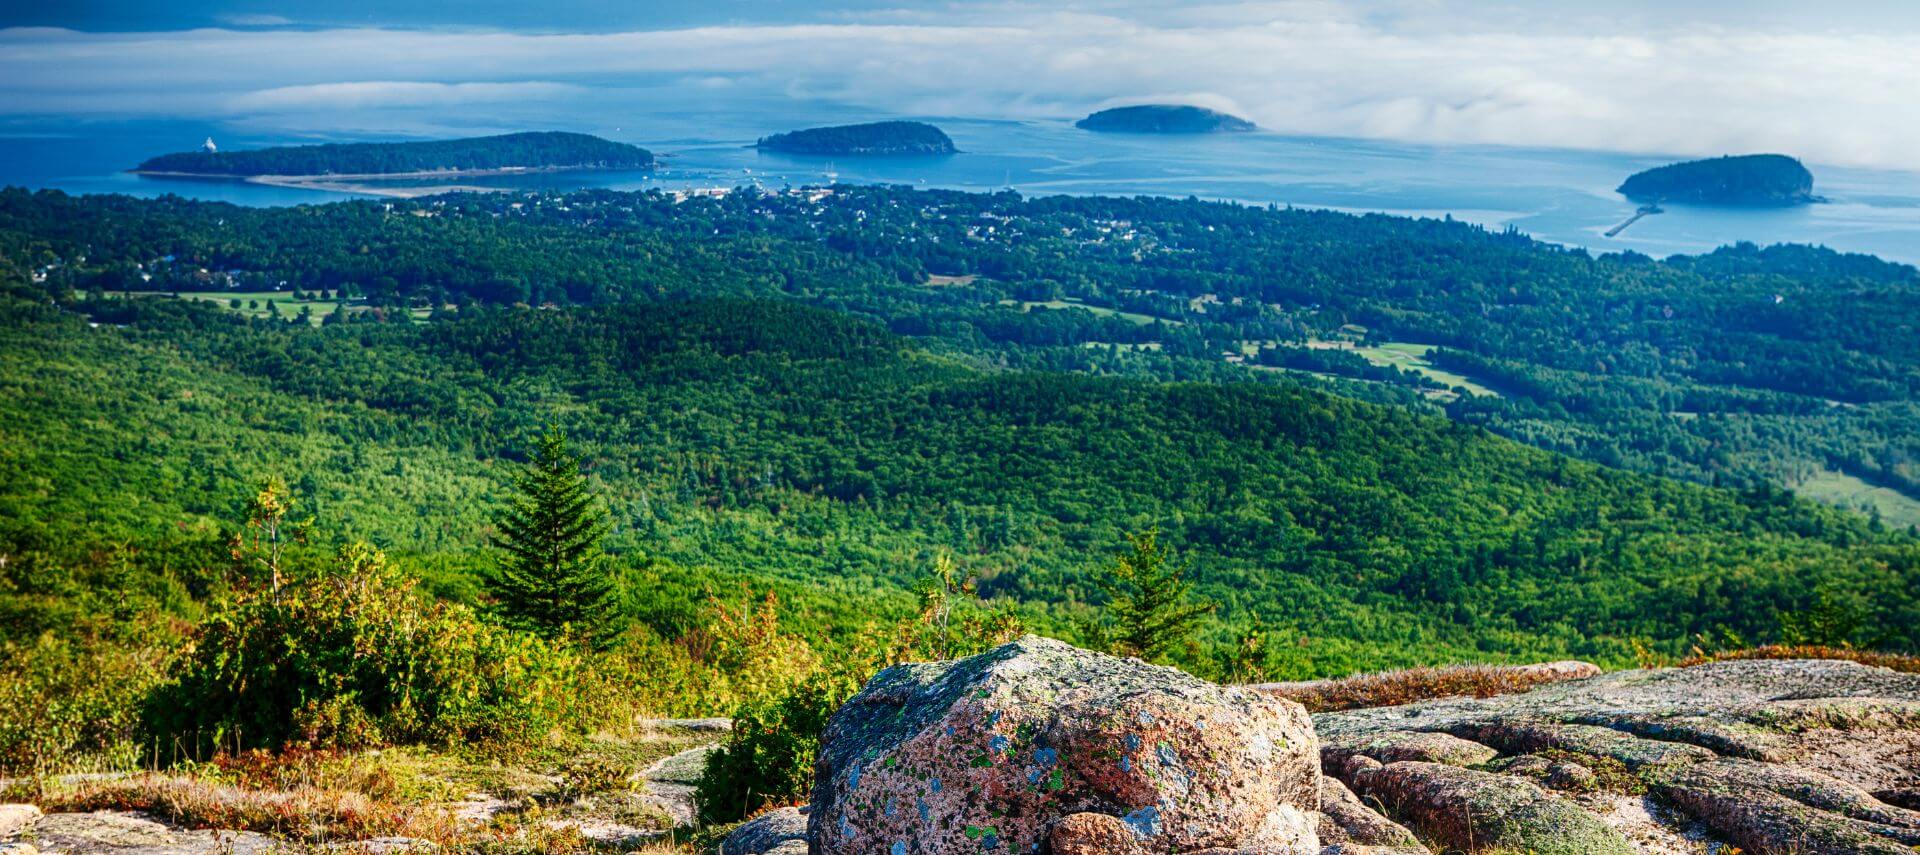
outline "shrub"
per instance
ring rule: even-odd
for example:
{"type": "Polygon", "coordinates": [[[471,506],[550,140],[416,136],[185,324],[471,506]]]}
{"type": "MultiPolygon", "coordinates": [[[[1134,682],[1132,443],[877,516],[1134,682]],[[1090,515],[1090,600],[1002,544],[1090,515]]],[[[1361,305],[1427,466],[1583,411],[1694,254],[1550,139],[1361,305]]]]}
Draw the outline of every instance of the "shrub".
{"type": "Polygon", "coordinates": [[[146,717],[155,732],[189,744],[189,754],[200,755],[217,749],[284,746],[351,747],[377,744],[536,740],[560,728],[581,726],[586,668],[570,649],[482,622],[467,607],[428,600],[375,549],[356,544],[343,549],[334,568],[290,577],[279,589],[242,588],[214,608],[195,631],[169,682],[150,697],[146,717]]]}
{"type": "Polygon", "coordinates": [[[796,639],[790,639],[777,629],[775,601],[770,594],[761,609],[729,609],[717,601],[711,635],[720,654],[714,660],[726,673],[755,675],[735,682],[746,686],[788,686],[784,690],[758,692],[736,712],[733,729],[720,749],[710,753],[696,795],[702,824],[738,821],[766,807],[804,802],[811,793],[814,760],[829,718],[874,672],[901,662],[972,655],[1016,638],[1025,631],[1015,614],[980,602],[973,581],[960,573],[949,557],[938,557],[929,578],[918,587],[921,610],[890,627],[870,626],[850,648],[839,651],[825,667],[796,639]],[[802,672],[790,658],[769,659],[778,654],[805,654],[802,672]],[[795,674],[812,674],[800,683],[789,682],[795,674]]]}
{"type": "Polygon", "coordinates": [[[1586,677],[1596,673],[1589,667],[1565,667],[1552,663],[1540,665],[1507,666],[1495,665],[1464,665],[1425,667],[1306,682],[1265,684],[1255,687],[1270,694],[1300,703],[1311,713],[1392,706],[1445,697],[1489,697],[1526,692],[1545,684],[1586,677]]]}
{"type": "Polygon", "coordinates": [[[564,764],[558,772],[563,793],[574,796],[595,794],[631,788],[632,768],[602,757],[587,756],[574,759],[564,764]]]}
{"type": "Polygon", "coordinates": [[[0,662],[10,663],[0,671],[0,773],[55,773],[130,766],[137,762],[139,700],[160,678],[159,655],[140,649],[93,649],[48,634],[26,644],[0,643],[0,662]]]}
{"type": "Polygon", "coordinates": [[[737,713],[733,728],[721,749],[708,754],[705,769],[697,787],[696,796],[700,823],[735,822],[767,806],[799,803],[808,799],[813,781],[813,765],[823,731],[831,714],[852,694],[853,685],[842,679],[818,678],[801,685],[770,702],[746,705],[737,713]]]}
{"type": "Polygon", "coordinates": [[[83,782],[42,794],[38,803],[49,812],[89,812],[101,810],[131,810],[152,814],[188,827],[252,831],[312,842],[385,836],[405,836],[431,839],[448,837],[453,824],[451,812],[437,806],[405,807],[353,791],[300,785],[283,790],[253,789],[220,780],[218,775],[198,774],[191,776],[147,773],[125,778],[83,782]]]}
{"type": "Polygon", "coordinates": [[[1759,647],[1708,652],[1696,649],[1694,655],[1680,664],[1684,667],[1719,661],[1772,659],[1783,660],[1826,659],[1849,661],[1864,665],[1885,668],[1899,672],[1920,674],[1920,656],[1905,654],[1879,652],[1849,648],[1808,645],[1771,645],[1759,647]]]}

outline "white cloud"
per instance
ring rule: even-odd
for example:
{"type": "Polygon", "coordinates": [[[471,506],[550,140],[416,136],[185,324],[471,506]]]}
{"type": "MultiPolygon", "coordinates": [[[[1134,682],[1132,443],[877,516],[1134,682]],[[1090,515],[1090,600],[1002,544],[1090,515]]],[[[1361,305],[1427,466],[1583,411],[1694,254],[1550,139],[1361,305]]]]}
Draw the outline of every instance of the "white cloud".
{"type": "Polygon", "coordinates": [[[1451,0],[1278,0],[1169,8],[1159,4],[1110,4],[1073,9],[1013,2],[862,16],[847,23],[574,34],[388,29],[199,31],[121,34],[19,29],[0,31],[0,113],[153,114],[247,118],[278,111],[522,102],[521,116],[650,77],[726,83],[729,92],[826,99],[887,112],[1061,118],[1116,103],[1174,99],[1231,109],[1277,131],[1437,142],[1556,146],[1680,154],[1780,150],[1825,163],[1920,169],[1920,116],[1909,103],[1920,69],[1920,34],[1892,27],[1876,31],[1767,27],[1606,25],[1557,17],[1530,27],[1511,8],[1488,11],[1451,0]]]}
{"type": "Polygon", "coordinates": [[[219,21],[229,26],[242,27],[276,27],[293,25],[294,21],[284,16],[270,14],[252,13],[235,13],[216,16],[219,21]]]}
{"type": "Polygon", "coordinates": [[[582,87],[546,82],[491,83],[460,83],[452,84],[392,81],[364,81],[288,86],[254,91],[235,96],[226,103],[227,111],[244,114],[276,111],[446,106],[572,96],[583,93],[582,87]]]}

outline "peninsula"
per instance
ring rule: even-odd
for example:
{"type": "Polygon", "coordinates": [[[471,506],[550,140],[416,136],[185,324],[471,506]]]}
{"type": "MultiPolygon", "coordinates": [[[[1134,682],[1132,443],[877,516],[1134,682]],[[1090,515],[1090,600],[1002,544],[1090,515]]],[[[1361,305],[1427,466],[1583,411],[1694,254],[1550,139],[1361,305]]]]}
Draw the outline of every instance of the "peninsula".
{"type": "Polygon", "coordinates": [[[1092,114],[1076,123],[1077,128],[1099,132],[1155,134],[1199,134],[1249,132],[1258,129],[1254,123],[1236,116],[1201,107],[1186,105],[1140,105],[1103,110],[1092,114]]]}
{"type": "Polygon", "coordinates": [[[872,123],[805,129],[763,137],[755,145],[761,150],[810,155],[943,155],[958,153],[954,143],[941,129],[930,124],[911,121],[885,121],[872,123]]]}
{"type": "Polygon", "coordinates": [[[418,187],[364,184],[414,178],[429,181],[522,173],[588,170],[644,170],[653,167],[654,155],[645,149],[584,134],[561,132],[525,132],[502,135],[437,141],[326,144],[229,151],[202,151],[167,154],[150,158],[131,171],[136,174],[157,177],[239,180],[281,186],[405,196],[454,190],[483,190],[492,188],[432,184],[418,187]]]}
{"type": "Polygon", "coordinates": [[[1814,178],[1810,171],[1797,159],[1777,153],[1726,157],[1671,164],[1634,174],[1616,191],[1636,202],[1740,206],[1794,206],[1822,201],[1813,194],[1814,178]]]}

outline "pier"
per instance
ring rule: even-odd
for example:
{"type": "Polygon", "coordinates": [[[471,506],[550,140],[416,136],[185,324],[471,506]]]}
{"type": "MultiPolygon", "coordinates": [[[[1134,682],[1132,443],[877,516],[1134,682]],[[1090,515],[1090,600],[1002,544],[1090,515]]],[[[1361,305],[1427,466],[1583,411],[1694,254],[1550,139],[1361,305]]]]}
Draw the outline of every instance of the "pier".
{"type": "Polygon", "coordinates": [[[1639,208],[1633,216],[1604,233],[1606,238],[1614,238],[1646,216],[1664,213],[1664,209],[1656,204],[1648,204],[1639,208]]]}

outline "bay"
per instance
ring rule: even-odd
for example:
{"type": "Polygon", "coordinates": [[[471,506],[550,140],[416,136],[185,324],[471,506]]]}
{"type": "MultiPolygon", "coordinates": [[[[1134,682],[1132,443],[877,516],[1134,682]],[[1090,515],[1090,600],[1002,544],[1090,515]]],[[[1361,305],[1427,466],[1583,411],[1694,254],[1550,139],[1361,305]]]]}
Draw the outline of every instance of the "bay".
{"type": "MultiPolygon", "coordinates": [[[[1604,233],[1633,214],[1635,206],[1612,191],[1627,175],[1678,157],[1487,146],[1445,146],[1262,133],[1193,137],[1107,135],[1079,131],[1067,119],[1014,121],[946,116],[921,117],[946,129],[964,153],[947,157],[805,157],[757,151],[751,143],[763,134],[807,126],[878,118],[856,110],[813,103],[694,104],[687,100],[625,114],[617,126],[579,116],[570,128],[648,147],[663,156],[655,172],[566,173],[459,179],[458,183],[514,189],[563,190],[591,187],[625,190],[872,183],[1028,194],[1158,195],[1465,220],[1496,229],[1513,228],[1545,241],[1609,252],[1632,250],[1657,256],[1699,253],[1736,242],[1813,244],[1920,264],[1920,173],[1812,165],[1824,204],[1774,210],[1672,206],[1610,239],[1604,233]]],[[[152,154],[190,149],[210,135],[227,149],[350,139],[406,139],[414,135],[373,133],[328,138],[307,130],[325,121],[310,115],[285,127],[186,120],[103,122],[17,120],[0,129],[0,184],[79,193],[169,194],[248,205],[297,205],[353,198],[351,194],[230,182],[148,178],[124,172],[152,154]]],[[[435,116],[436,136],[524,129],[482,116],[453,127],[435,116]]]]}

